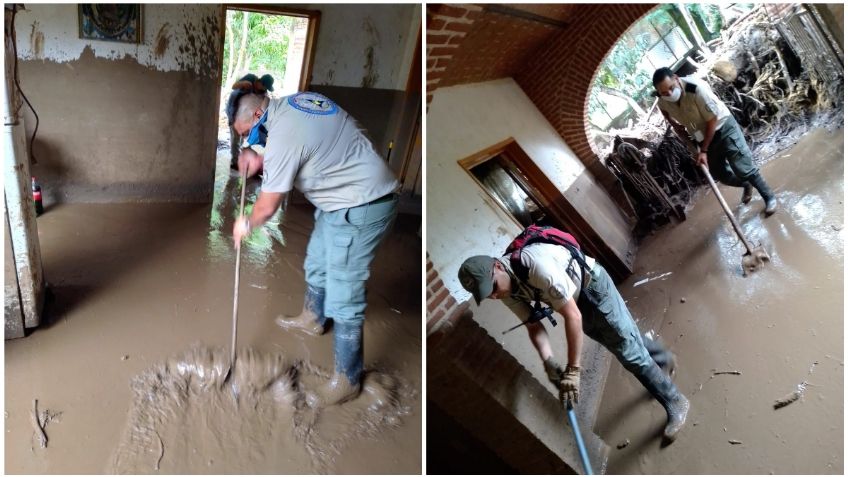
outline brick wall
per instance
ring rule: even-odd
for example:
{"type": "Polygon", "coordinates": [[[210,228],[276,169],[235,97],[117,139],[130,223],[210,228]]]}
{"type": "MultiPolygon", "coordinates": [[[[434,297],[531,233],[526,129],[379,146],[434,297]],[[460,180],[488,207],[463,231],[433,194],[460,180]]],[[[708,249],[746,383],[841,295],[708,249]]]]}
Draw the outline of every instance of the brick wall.
{"type": "Polygon", "coordinates": [[[655,4],[595,4],[585,6],[575,17],[568,28],[560,33],[528,59],[515,79],[582,162],[600,179],[603,173],[598,159],[591,148],[588,133],[588,96],[594,76],[604,58],[621,35],[636,21],[656,6],[655,4]]]}
{"type": "Polygon", "coordinates": [[[431,101],[433,91],[439,87],[441,81],[446,74],[448,66],[452,64],[454,54],[458,51],[459,47],[472,27],[474,22],[481,15],[482,7],[469,4],[427,4],[427,105],[431,101]]]}
{"type": "Polygon", "coordinates": [[[427,330],[428,334],[444,324],[457,319],[461,313],[469,307],[467,302],[459,304],[450,293],[439,276],[427,253],[427,263],[426,267],[427,277],[427,290],[426,294],[427,302],[427,330]]]}
{"type": "MultiPolygon", "coordinates": [[[[575,469],[580,469],[579,455],[564,412],[557,398],[477,323],[467,309],[448,325],[428,334],[427,343],[427,378],[428,398],[487,446],[509,465],[524,474],[575,473],[575,469]]],[[[609,448],[592,430],[594,419],[586,421],[580,418],[582,434],[594,468],[599,470],[604,468],[609,448]]]]}

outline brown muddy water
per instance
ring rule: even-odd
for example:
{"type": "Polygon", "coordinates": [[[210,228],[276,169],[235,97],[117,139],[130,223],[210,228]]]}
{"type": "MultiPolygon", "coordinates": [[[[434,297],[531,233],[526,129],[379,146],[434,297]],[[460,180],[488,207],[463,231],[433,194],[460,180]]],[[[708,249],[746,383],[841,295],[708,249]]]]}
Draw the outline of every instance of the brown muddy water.
{"type": "Polygon", "coordinates": [[[779,212],[765,220],[762,215],[763,203],[757,193],[749,205],[738,205],[741,189],[720,187],[744,230],[755,243],[761,243],[772,257],[763,270],[743,278],[740,259],[744,249],[708,188],[701,191],[686,221],[649,237],[641,246],[634,275],[618,287],[642,330],[658,334],[679,358],[675,382],[692,403],[686,426],[674,444],[662,449],[660,436],[666,413],[617,362],[612,364],[595,430],[611,447],[608,472],[616,474],[843,474],[844,297],[843,290],[844,243],[844,150],[843,129],[831,133],[816,129],[766,165],[762,172],[780,200],[779,212]],[[775,402],[802,388],[801,398],[776,410],[775,402]],[[618,450],[617,446],[629,439],[630,444],[618,450]]]}
{"type": "MultiPolygon", "coordinates": [[[[244,246],[242,259],[237,366],[230,382],[220,385],[229,357],[235,256],[231,244],[232,219],[238,203],[238,181],[223,170],[217,177],[214,205],[156,204],[70,204],[50,206],[38,223],[45,275],[54,294],[46,323],[26,338],[5,342],[5,469],[7,473],[351,473],[416,474],[421,472],[421,251],[417,217],[400,216],[380,248],[370,277],[365,335],[366,387],[360,397],[343,405],[314,410],[306,405],[302,395],[326,379],[333,366],[332,333],[315,338],[279,330],[272,322],[277,315],[299,313],[305,286],[302,263],[313,221],[310,206],[291,204],[244,246]],[[47,448],[40,447],[32,417],[34,398],[41,412],[48,411],[47,448]]],[[[248,181],[249,199],[255,195],[256,182],[248,181]]]]}

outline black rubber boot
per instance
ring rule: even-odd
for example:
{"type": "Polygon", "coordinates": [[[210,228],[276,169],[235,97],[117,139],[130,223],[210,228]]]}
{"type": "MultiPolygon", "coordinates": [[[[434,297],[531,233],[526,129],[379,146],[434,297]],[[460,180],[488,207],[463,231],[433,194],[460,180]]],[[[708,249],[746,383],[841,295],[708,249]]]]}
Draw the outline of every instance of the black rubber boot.
{"type": "Polygon", "coordinates": [[[292,317],[290,316],[281,316],[275,319],[275,323],[283,329],[293,329],[301,331],[314,336],[322,335],[326,331],[327,319],[324,315],[324,308],[325,290],[322,288],[313,287],[307,284],[305,293],[303,309],[300,315],[292,317]]]}
{"type": "Polygon", "coordinates": [[[645,346],[652,358],[659,367],[671,377],[675,376],[676,366],[676,356],[658,340],[654,340],[644,335],[642,339],[645,346]]]}
{"type": "Polygon", "coordinates": [[[667,413],[667,422],[663,434],[666,444],[669,444],[675,440],[679,432],[685,424],[689,408],[689,401],[676,387],[669,377],[656,365],[650,367],[648,371],[641,375],[636,375],[637,378],[655,399],[663,406],[667,413]]]}
{"type": "Polygon", "coordinates": [[[753,192],[753,187],[750,182],[746,181],[743,186],[743,194],[741,200],[741,204],[748,204],[752,200],[753,192]]]}
{"type": "Polygon", "coordinates": [[[750,178],[749,181],[759,192],[765,203],[765,216],[767,217],[775,213],[778,204],[775,196],[773,192],[767,184],[761,174],[758,172],[750,178]]]}
{"type": "Polygon", "coordinates": [[[342,403],[358,396],[361,390],[361,384],[363,368],[363,323],[353,324],[339,321],[335,321],[333,326],[334,332],[334,362],[335,370],[329,381],[307,396],[308,403],[313,407],[320,407],[342,403]]]}

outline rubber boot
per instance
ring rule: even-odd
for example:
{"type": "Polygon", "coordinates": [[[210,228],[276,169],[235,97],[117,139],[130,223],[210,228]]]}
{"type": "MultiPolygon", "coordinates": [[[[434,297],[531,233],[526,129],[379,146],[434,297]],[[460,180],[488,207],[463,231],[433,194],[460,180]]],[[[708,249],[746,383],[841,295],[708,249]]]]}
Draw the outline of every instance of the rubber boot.
{"type": "Polygon", "coordinates": [[[671,377],[674,377],[676,370],[676,356],[658,340],[654,340],[646,336],[642,336],[643,342],[651,357],[662,370],[671,377]]]}
{"type": "Polygon", "coordinates": [[[322,288],[313,287],[307,284],[302,312],[298,315],[293,317],[289,316],[281,316],[275,319],[275,323],[283,329],[292,329],[316,336],[324,334],[326,330],[327,320],[323,311],[325,295],[325,290],[322,288]]]}
{"type": "Polygon", "coordinates": [[[361,390],[361,382],[363,366],[363,323],[350,323],[334,321],[334,362],[335,370],[329,381],[307,395],[307,402],[312,407],[323,407],[342,403],[358,396],[361,390]]]}
{"type": "Polygon", "coordinates": [[[758,191],[762,197],[765,203],[765,216],[767,217],[775,213],[778,204],[775,195],[765,181],[761,174],[758,172],[748,180],[758,191]]]}
{"type": "Polygon", "coordinates": [[[748,204],[752,200],[753,192],[753,187],[750,182],[745,181],[743,188],[743,194],[741,200],[741,204],[748,204]]]}
{"type": "Polygon", "coordinates": [[[655,365],[650,367],[646,373],[636,376],[649,392],[664,408],[667,414],[667,421],[663,435],[666,444],[669,444],[675,440],[679,432],[685,424],[689,408],[689,401],[676,387],[669,376],[662,372],[659,366],[655,365]]]}

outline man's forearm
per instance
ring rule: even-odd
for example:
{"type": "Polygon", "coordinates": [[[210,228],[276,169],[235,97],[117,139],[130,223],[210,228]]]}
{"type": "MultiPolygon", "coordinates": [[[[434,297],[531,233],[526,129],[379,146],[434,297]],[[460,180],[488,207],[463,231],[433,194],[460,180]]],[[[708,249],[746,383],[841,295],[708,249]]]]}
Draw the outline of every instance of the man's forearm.
{"type": "Polygon", "coordinates": [[[526,325],[528,334],[542,361],[544,361],[553,356],[552,350],[547,332],[542,324],[537,322],[538,323],[530,323],[526,325]]]}
{"type": "Polygon", "coordinates": [[[700,145],[699,144],[701,152],[707,152],[714,136],[716,131],[717,119],[713,119],[706,122],[704,138],[700,145]]]}
{"type": "Polygon", "coordinates": [[[558,311],[564,318],[564,326],[568,348],[568,366],[580,367],[582,351],[583,336],[582,325],[582,315],[574,300],[572,299],[558,311]]]}
{"type": "Polygon", "coordinates": [[[251,228],[254,228],[262,225],[270,219],[279,207],[285,195],[284,193],[272,193],[260,192],[249,219],[251,228]]]}

